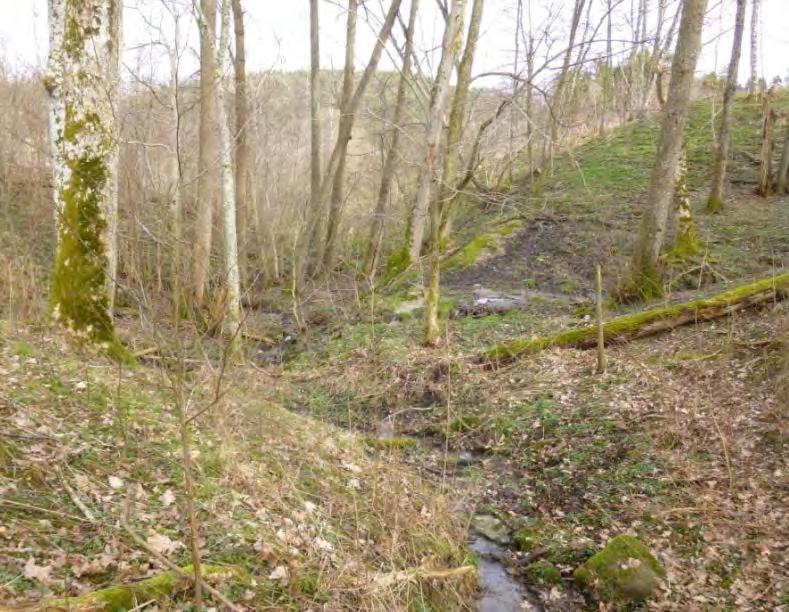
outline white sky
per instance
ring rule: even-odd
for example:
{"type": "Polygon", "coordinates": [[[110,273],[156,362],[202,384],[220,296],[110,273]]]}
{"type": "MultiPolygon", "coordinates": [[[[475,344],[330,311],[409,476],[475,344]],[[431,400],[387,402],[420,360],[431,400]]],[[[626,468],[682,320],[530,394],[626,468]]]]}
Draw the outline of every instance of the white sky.
{"type": "MultiPolygon", "coordinates": [[[[273,69],[284,70],[305,69],[309,66],[308,0],[242,0],[246,12],[248,67],[250,71],[273,69]]],[[[0,0],[0,61],[15,71],[41,67],[45,63],[47,42],[46,0],[0,0]]],[[[514,32],[514,0],[487,0],[475,71],[511,70],[514,32]]],[[[157,65],[162,56],[150,50],[149,43],[160,35],[146,23],[144,17],[163,24],[164,37],[172,37],[172,23],[162,16],[159,0],[125,0],[124,26],[125,62],[132,67],[157,65]]],[[[789,74],[789,0],[762,0],[760,71],[769,80],[776,76],[785,77],[789,74]]],[[[710,0],[704,35],[705,45],[699,64],[698,72],[725,71],[730,51],[735,0],[710,0]]],[[[321,54],[323,68],[340,68],[343,62],[344,16],[340,0],[321,0],[321,54]]],[[[437,44],[441,33],[434,0],[420,0],[420,32],[416,42],[425,53],[437,44]]],[[[361,21],[358,28],[357,65],[363,66],[373,44],[372,27],[361,21]]],[[[195,36],[190,17],[186,15],[183,22],[189,48],[184,54],[184,70],[189,71],[195,66],[195,36]]],[[[535,27],[548,14],[547,6],[559,6],[568,12],[571,1],[531,0],[535,27]]],[[[615,38],[628,38],[630,5],[635,0],[621,0],[615,38]]],[[[550,36],[557,38],[550,53],[561,51],[569,19],[565,18],[550,29],[550,36]]],[[[749,45],[745,40],[740,75],[741,83],[749,73],[749,45]]],[[[382,0],[366,0],[375,24],[380,22],[382,0]]],[[[591,21],[595,23],[605,3],[601,0],[595,0],[591,21]]],[[[392,61],[384,55],[380,68],[392,69],[392,61]]],[[[190,0],[166,0],[188,6],[190,0]]],[[[746,36],[750,19],[750,4],[746,17],[746,36]]],[[[408,0],[404,0],[402,11],[405,16],[408,0]]],[[[163,64],[153,70],[159,71],[166,70],[163,64]]],[[[598,36],[604,36],[604,28],[598,36]]]]}

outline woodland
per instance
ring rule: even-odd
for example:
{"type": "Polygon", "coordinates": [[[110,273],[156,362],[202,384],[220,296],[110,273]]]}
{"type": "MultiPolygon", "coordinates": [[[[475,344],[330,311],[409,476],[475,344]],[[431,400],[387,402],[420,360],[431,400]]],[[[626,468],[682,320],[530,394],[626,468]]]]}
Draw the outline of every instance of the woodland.
{"type": "Polygon", "coordinates": [[[765,53],[789,52],[784,29],[764,16],[778,0],[308,0],[299,7],[258,0],[34,0],[47,19],[42,65],[26,68],[0,53],[0,610],[360,610],[457,611],[781,610],[789,608],[787,437],[789,396],[789,63],[780,75],[766,74],[765,53]],[[292,11],[282,48],[299,39],[307,63],[300,69],[259,68],[259,17],[292,11]],[[326,56],[339,38],[342,58],[326,56]]]}

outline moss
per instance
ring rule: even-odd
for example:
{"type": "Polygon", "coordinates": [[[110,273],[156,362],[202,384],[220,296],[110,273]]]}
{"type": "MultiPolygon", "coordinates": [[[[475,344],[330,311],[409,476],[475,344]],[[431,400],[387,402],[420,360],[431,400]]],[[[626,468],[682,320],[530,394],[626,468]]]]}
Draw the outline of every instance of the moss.
{"type": "Polygon", "coordinates": [[[512,539],[518,550],[525,552],[531,551],[537,548],[542,541],[542,535],[544,528],[539,519],[532,519],[527,521],[518,529],[513,534],[512,539]]]}
{"type": "Polygon", "coordinates": [[[480,426],[482,420],[476,415],[464,415],[453,420],[449,424],[449,431],[454,432],[460,432],[474,429],[480,426]]]}
{"type": "Polygon", "coordinates": [[[717,214],[723,212],[723,201],[717,197],[711,196],[708,200],[706,204],[706,210],[708,213],[717,214]]]}
{"type": "MultiPolygon", "coordinates": [[[[90,610],[117,611],[130,610],[141,603],[159,599],[166,596],[171,596],[187,590],[192,584],[192,579],[187,575],[192,573],[192,566],[187,566],[181,569],[186,575],[173,571],[167,571],[144,580],[127,585],[117,585],[94,591],[78,597],[54,599],[47,601],[47,609],[90,610]]],[[[240,571],[236,568],[211,565],[201,565],[202,575],[208,577],[224,578],[238,576],[240,571]]]]}
{"type": "Polygon", "coordinates": [[[499,242],[496,236],[492,234],[486,233],[478,236],[473,239],[460,248],[447,258],[443,265],[446,270],[467,268],[477,263],[483,253],[498,248],[499,242]]]}
{"type": "Polygon", "coordinates": [[[642,601],[650,596],[665,573],[661,565],[643,544],[636,537],[625,535],[613,537],[604,548],[589,559],[573,573],[573,577],[578,584],[595,594],[601,601],[617,604],[624,604],[642,601]]]}
{"type": "MultiPolygon", "coordinates": [[[[765,278],[755,282],[737,287],[710,297],[638,312],[613,319],[604,324],[606,343],[627,338],[648,324],[686,314],[694,315],[688,322],[705,318],[704,314],[729,305],[740,299],[774,289],[782,289],[789,286],[789,272],[777,276],[765,278]]],[[[505,361],[523,355],[531,354],[552,346],[558,347],[571,346],[582,348],[593,345],[596,341],[596,326],[592,325],[533,339],[520,339],[495,346],[481,354],[481,360],[490,362],[505,361]]]]}
{"type": "Polygon", "coordinates": [[[539,560],[525,567],[525,575],[528,582],[546,586],[552,586],[561,583],[561,574],[558,568],[552,563],[546,560],[539,560]]]}

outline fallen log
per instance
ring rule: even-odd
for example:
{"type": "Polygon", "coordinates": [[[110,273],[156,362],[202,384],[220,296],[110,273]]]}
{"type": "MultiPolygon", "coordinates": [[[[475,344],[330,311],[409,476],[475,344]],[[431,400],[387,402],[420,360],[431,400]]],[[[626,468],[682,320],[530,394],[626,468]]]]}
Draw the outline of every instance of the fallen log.
{"type": "MultiPolygon", "coordinates": [[[[127,584],[111,586],[73,597],[59,597],[47,599],[28,605],[23,604],[11,607],[0,607],[0,612],[44,610],[78,612],[97,612],[107,610],[129,610],[167,597],[171,598],[188,590],[195,583],[190,575],[192,571],[191,566],[186,566],[177,571],[166,571],[143,580],[127,584]]],[[[224,580],[238,576],[238,570],[231,566],[204,565],[200,566],[204,577],[210,579],[224,580]]]]}
{"type": "MultiPolygon", "coordinates": [[[[683,303],[665,306],[618,317],[604,323],[605,345],[626,342],[660,333],[687,324],[714,319],[760,304],[789,297],[789,272],[780,275],[763,279],[705,298],[683,303]]],[[[597,329],[595,324],[550,335],[531,339],[520,339],[497,345],[478,355],[478,361],[494,367],[513,361],[519,357],[535,353],[550,347],[575,348],[584,349],[593,348],[597,343],[597,329]]]]}

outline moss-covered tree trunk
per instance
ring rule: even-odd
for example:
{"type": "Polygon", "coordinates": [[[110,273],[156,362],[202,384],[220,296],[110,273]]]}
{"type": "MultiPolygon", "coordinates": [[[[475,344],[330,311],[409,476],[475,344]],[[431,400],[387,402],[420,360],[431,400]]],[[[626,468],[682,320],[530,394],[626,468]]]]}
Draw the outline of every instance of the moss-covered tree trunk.
{"type": "Polygon", "coordinates": [[[746,0],[737,0],[737,5],[732,49],[724,93],[720,127],[718,137],[718,144],[715,155],[711,188],[706,208],[708,212],[716,213],[721,211],[723,207],[723,195],[729,146],[732,110],[734,98],[736,92],[738,68],[740,60],[745,17],[746,0]]]}
{"type": "Polygon", "coordinates": [[[53,75],[48,87],[51,95],[58,98],[52,107],[62,110],[62,121],[53,127],[56,174],[56,208],[58,212],[58,246],[52,279],[51,300],[54,317],[61,325],[79,335],[108,349],[116,347],[110,307],[108,276],[108,226],[107,217],[113,192],[112,165],[117,147],[114,115],[107,89],[107,77],[113,72],[109,64],[115,54],[111,48],[119,42],[113,39],[113,19],[119,15],[120,7],[118,0],[50,0],[50,16],[62,15],[62,23],[50,22],[53,36],[60,35],[60,44],[53,45],[49,65],[53,75]]]}
{"type": "Polygon", "coordinates": [[[438,192],[431,203],[429,212],[430,232],[429,246],[430,252],[424,315],[424,343],[431,346],[437,344],[439,338],[438,315],[438,306],[440,294],[440,264],[442,244],[449,235],[452,204],[456,197],[455,185],[456,161],[463,131],[467,100],[471,79],[471,73],[483,12],[484,0],[473,0],[472,10],[465,47],[457,71],[457,78],[448,125],[446,131],[442,175],[438,192]]]}
{"type": "Polygon", "coordinates": [[[701,249],[697,235],[696,226],[693,216],[687,184],[687,150],[683,147],[678,165],[675,192],[675,206],[677,218],[677,231],[672,251],[676,254],[683,257],[695,254],[701,249]]]}
{"type": "Polygon", "coordinates": [[[646,299],[662,294],[662,281],[659,269],[659,257],[665,236],[669,210],[675,183],[677,165],[681,151],[695,69],[700,49],[701,34],[707,0],[688,0],[683,3],[679,36],[672,66],[671,79],[655,161],[652,169],[645,207],[631,265],[629,284],[623,291],[626,296],[646,299]]]}

